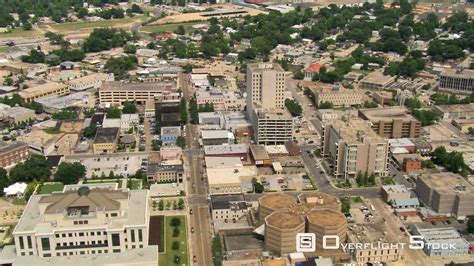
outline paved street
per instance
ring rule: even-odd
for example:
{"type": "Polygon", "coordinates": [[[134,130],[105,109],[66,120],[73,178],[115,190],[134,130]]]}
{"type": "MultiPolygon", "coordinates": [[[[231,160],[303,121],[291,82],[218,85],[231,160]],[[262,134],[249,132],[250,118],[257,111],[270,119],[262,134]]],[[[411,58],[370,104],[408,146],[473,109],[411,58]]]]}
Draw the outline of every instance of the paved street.
{"type": "Polygon", "coordinates": [[[312,178],[313,182],[317,187],[319,191],[331,194],[339,197],[344,196],[361,196],[367,198],[378,198],[380,192],[379,188],[360,188],[344,189],[340,189],[335,187],[330,183],[330,179],[328,175],[324,172],[320,175],[321,167],[317,168],[317,164],[315,160],[309,156],[310,154],[306,151],[312,151],[317,147],[313,145],[309,145],[307,146],[302,146],[301,148],[302,152],[301,156],[309,172],[310,178],[312,178]]]}
{"type": "MultiPolygon", "coordinates": [[[[191,262],[194,255],[198,261],[193,265],[212,265],[211,245],[210,241],[212,236],[211,232],[210,215],[207,200],[206,184],[203,175],[202,159],[198,141],[199,133],[196,126],[187,122],[186,129],[186,141],[187,147],[184,151],[185,155],[187,174],[189,178],[187,185],[187,198],[189,210],[188,214],[189,220],[189,230],[194,229],[194,233],[190,233],[190,250],[191,262]]],[[[179,80],[182,91],[188,103],[193,93],[189,87],[187,74],[181,73],[179,80]]]]}

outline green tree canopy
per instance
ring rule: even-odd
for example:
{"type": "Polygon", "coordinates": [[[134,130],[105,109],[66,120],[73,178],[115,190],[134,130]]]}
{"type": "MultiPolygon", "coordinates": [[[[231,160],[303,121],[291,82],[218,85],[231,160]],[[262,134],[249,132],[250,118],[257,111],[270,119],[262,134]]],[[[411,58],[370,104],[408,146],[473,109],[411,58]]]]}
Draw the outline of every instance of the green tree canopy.
{"type": "Polygon", "coordinates": [[[56,172],[54,176],[54,180],[58,182],[60,182],[64,184],[76,184],[79,180],[80,178],[84,178],[86,173],[86,171],[85,166],[77,162],[72,163],[66,162],[62,162],[58,167],[56,172]]]}

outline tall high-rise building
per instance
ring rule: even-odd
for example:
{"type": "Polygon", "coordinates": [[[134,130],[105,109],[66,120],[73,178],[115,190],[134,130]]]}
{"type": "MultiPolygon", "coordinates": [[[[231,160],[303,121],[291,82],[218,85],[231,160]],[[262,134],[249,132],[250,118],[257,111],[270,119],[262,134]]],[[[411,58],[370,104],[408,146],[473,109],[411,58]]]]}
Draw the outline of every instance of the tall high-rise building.
{"type": "Polygon", "coordinates": [[[286,109],[284,104],[285,98],[285,72],[280,65],[271,63],[261,63],[257,64],[252,64],[247,66],[247,111],[255,133],[255,139],[257,143],[266,145],[271,144],[283,144],[287,141],[292,139],[293,123],[292,117],[286,109]]]}
{"type": "Polygon", "coordinates": [[[388,139],[382,137],[376,134],[365,121],[359,118],[351,118],[345,117],[343,121],[339,120],[331,120],[324,125],[322,139],[324,156],[332,167],[333,174],[338,177],[344,178],[355,177],[359,172],[371,174],[384,175],[387,173],[388,151],[389,146],[388,139]]]}
{"type": "Polygon", "coordinates": [[[285,78],[285,72],[279,64],[269,63],[258,63],[256,64],[251,64],[247,66],[247,106],[252,103],[258,103],[263,109],[284,108],[285,78]]]}

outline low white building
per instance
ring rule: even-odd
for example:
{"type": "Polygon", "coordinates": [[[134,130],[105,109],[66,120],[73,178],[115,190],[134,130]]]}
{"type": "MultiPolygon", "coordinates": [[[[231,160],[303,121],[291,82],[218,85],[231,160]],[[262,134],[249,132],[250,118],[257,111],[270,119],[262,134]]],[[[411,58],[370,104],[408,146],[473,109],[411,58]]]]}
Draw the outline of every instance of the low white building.
{"type": "Polygon", "coordinates": [[[23,197],[27,187],[27,185],[26,183],[22,183],[16,182],[18,183],[15,183],[6,188],[4,188],[3,193],[8,197],[23,197]]]}

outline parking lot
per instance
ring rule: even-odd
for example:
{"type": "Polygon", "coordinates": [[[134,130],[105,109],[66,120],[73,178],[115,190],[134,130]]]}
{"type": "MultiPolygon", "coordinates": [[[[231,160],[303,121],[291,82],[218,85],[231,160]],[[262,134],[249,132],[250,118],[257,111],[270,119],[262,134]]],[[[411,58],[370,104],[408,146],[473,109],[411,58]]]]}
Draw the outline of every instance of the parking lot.
{"type": "Polygon", "coordinates": [[[163,197],[176,196],[180,195],[183,190],[184,192],[184,184],[180,183],[168,183],[160,184],[156,183],[158,184],[152,184],[150,187],[150,196],[153,197],[163,197]]]}
{"type": "Polygon", "coordinates": [[[259,181],[263,184],[266,191],[276,191],[278,192],[291,190],[296,191],[308,190],[313,188],[313,186],[308,178],[303,175],[299,174],[297,175],[266,175],[259,177],[259,181]]]}

